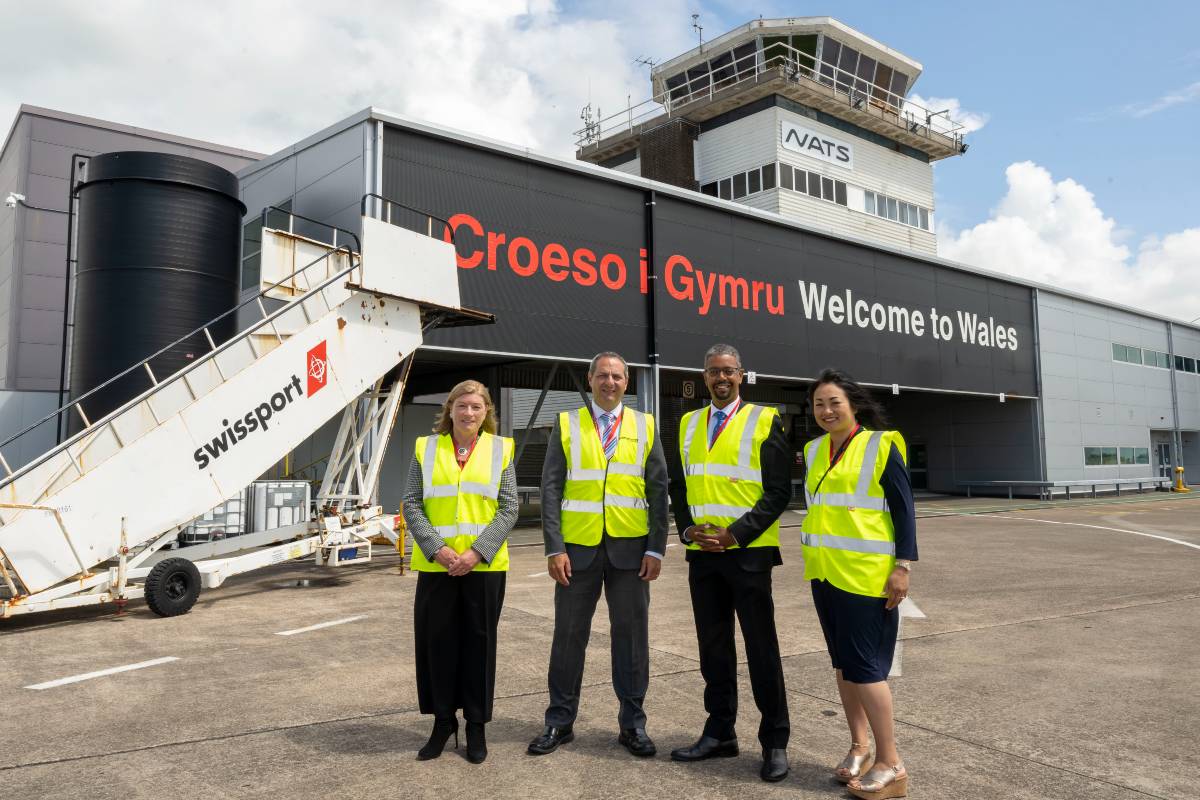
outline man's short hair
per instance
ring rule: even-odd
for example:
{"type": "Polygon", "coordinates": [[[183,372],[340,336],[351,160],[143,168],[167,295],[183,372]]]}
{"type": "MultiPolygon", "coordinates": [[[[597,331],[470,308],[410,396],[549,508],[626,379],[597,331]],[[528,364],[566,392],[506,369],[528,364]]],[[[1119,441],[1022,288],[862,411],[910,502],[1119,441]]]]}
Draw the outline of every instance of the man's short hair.
{"type": "Polygon", "coordinates": [[[611,351],[603,351],[594,356],[589,366],[587,374],[589,379],[594,375],[599,361],[605,358],[613,358],[618,360],[622,363],[624,370],[625,378],[628,379],[629,375],[628,367],[624,358],[618,353],[611,351]]]}
{"type": "Polygon", "coordinates": [[[710,347],[706,352],[704,358],[704,364],[712,357],[717,356],[732,356],[740,368],[742,364],[738,350],[730,344],[719,343],[710,347]]]}

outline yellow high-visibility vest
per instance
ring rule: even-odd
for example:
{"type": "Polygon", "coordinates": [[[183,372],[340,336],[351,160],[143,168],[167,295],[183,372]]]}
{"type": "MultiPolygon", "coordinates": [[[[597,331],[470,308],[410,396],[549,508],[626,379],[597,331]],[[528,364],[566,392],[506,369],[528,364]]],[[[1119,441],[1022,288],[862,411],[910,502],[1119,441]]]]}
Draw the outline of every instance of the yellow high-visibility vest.
{"type": "MultiPolygon", "coordinates": [[[[772,424],[778,413],[774,408],[743,403],[728,420],[710,451],[708,435],[711,406],[685,414],[680,424],[680,450],[685,477],[688,503],[693,521],[698,524],[707,523],[726,527],[751,509],[764,494],[760,456],[762,443],[768,438],[772,424]]],[[[779,524],[777,520],[751,543],[747,547],[779,547],[779,524]]],[[[689,549],[699,549],[699,545],[691,542],[689,549]]]]}
{"type": "Polygon", "coordinates": [[[806,579],[822,579],[847,592],[874,597],[884,597],[886,582],[895,565],[895,531],[880,480],[886,466],[890,450],[895,447],[906,462],[906,447],[903,437],[897,431],[862,431],[851,440],[841,458],[830,471],[830,438],[827,433],[806,445],[807,471],[805,485],[808,510],[802,525],[801,537],[806,579]]]}
{"type": "MultiPolygon", "coordinates": [[[[415,448],[423,479],[423,508],[429,521],[442,537],[446,546],[461,554],[466,551],[494,518],[497,511],[501,474],[512,462],[514,448],[512,439],[481,432],[467,463],[460,470],[451,434],[418,437],[415,448]]],[[[489,563],[480,560],[473,571],[507,571],[510,562],[506,541],[489,563]]],[[[445,572],[446,568],[436,562],[426,559],[418,546],[412,548],[412,569],[420,571],[445,572]]]]}
{"type": "Polygon", "coordinates": [[[653,441],[655,422],[652,417],[627,407],[623,410],[616,449],[611,460],[607,460],[589,407],[559,413],[560,440],[568,466],[561,507],[561,530],[565,544],[598,546],[604,533],[614,537],[633,538],[648,535],[648,504],[645,494],[645,470],[653,441]]]}

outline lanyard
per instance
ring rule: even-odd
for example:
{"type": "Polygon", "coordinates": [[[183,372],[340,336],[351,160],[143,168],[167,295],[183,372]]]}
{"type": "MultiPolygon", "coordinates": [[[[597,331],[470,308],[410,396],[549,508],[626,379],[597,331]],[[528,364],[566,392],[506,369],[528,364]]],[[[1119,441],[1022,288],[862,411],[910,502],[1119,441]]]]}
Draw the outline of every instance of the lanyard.
{"type": "Polygon", "coordinates": [[[820,479],[812,494],[814,497],[818,493],[824,480],[841,459],[854,437],[862,430],[861,425],[856,424],[855,428],[842,444],[839,448],[837,452],[832,458],[829,466],[820,479]]]}
{"type": "MultiPolygon", "coordinates": [[[[732,418],[740,408],[741,401],[740,397],[732,404],[732,408],[727,412],[723,409],[719,410],[725,413],[725,417],[710,437],[710,441],[709,448],[713,446],[723,430],[729,423],[732,418]]],[[[715,413],[715,410],[710,410],[710,413],[715,413]]]]}
{"type": "Polygon", "coordinates": [[[479,436],[476,436],[470,444],[466,457],[462,460],[458,460],[458,448],[452,439],[452,445],[455,445],[455,455],[457,463],[461,471],[469,460],[478,441],[479,436]]]}
{"type": "MultiPolygon", "coordinates": [[[[623,419],[623,410],[622,414],[618,415],[613,412],[604,412],[614,416],[614,421],[610,430],[610,435],[615,439],[619,437],[619,432],[623,419]]],[[[599,421],[598,417],[593,417],[593,423],[603,450],[606,442],[599,426],[599,421]]]]}

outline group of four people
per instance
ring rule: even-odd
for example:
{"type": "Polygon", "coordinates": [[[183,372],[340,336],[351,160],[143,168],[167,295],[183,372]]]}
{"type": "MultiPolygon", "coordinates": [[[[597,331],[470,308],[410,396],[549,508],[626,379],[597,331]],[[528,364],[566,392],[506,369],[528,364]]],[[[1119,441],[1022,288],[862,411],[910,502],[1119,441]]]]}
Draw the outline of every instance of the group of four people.
{"type": "MultiPolygon", "coordinates": [[[[779,781],[788,775],[789,718],[772,598],[772,568],[781,564],[779,519],[792,497],[790,448],[776,409],[744,401],[739,391],[744,373],[737,349],[718,343],[704,354],[704,378],[712,403],[683,417],[679,426],[679,462],[670,475],[654,418],[623,405],[629,368],[616,352],[599,353],[588,368],[592,403],[558,415],[547,449],[541,483],[542,521],[549,575],[555,580],[555,623],[548,675],[549,700],[542,733],[527,746],[531,755],[544,755],[573,740],[591,621],[602,589],[609,609],[613,687],[619,701],[619,742],[635,756],[653,756],[657,749],[646,731],[644,700],[649,685],[648,584],[658,577],[666,547],[670,507],[687,557],[707,720],[697,742],[671,751],[672,759],[685,762],[738,755],[735,616],[743,632],[754,700],[761,714],[762,780],[779,781]]],[[[875,799],[905,796],[908,777],[895,745],[891,694],[886,681],[895,649],[899,611],[916,557],[915,520],[903,437],[884,428],[880,408],[868,391],[837,370],[825,370],[810,388],[809,407],[824,434],[805,447],[807,513],[800,534],[807,580],[832,662],[852,744],[833,774],[856,796],[875,799]]],[[[431,436],[418,438],[404,497],[404,516],[414,543],[411,565],[419,572],[415,601],[416,669],[420,712],[434,716],[434,729],[417,759],[436,758],[458,729],[458,709],[466,720],[467,758],[476,764],[486,758],[485,723],[492,719],[497,629],[509,560],[506,539],[518,516],[512,439],[497,436],[493,405],[484,385],[467,380],[450,391],[431,436]]]]}

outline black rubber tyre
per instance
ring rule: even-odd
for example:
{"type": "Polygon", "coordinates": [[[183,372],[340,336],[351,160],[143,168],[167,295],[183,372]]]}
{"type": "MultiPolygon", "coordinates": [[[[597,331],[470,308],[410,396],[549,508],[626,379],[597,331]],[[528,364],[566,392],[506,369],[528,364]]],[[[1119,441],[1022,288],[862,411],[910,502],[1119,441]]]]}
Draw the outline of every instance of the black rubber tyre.
{"type": "Polygon", "coordinates": [[[157,563],[146,578],[145,587],[145,598],[151,610],[156,614],[163,617],[169,617],[187,613],[195,603],[200,593],[201,579],[199,571],[193,562],[184,558],[170,558],[157,563]]]}

